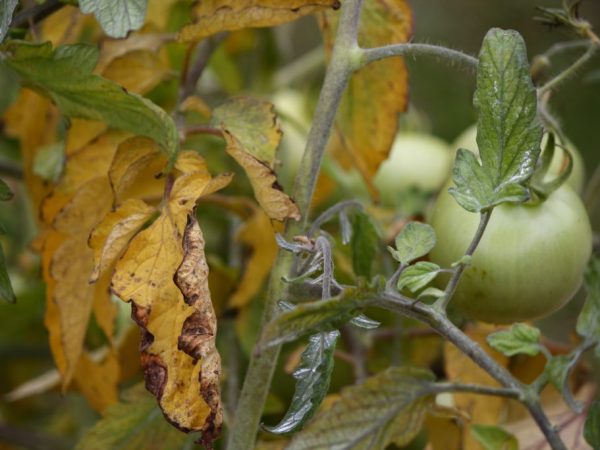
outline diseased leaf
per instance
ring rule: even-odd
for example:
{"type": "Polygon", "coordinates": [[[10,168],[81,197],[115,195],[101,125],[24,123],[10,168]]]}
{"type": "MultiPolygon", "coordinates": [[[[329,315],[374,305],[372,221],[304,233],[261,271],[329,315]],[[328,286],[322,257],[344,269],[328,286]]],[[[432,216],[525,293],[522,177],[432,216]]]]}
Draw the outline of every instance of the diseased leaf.
{"type": "Polygon", "coordinates": [[[398,290],[407,289],[413,293],[421,289],[431,282],[436,277],[439,272],[440,268],[437,264],[425,261],[420,261],[403,270],[397,284],[398,290]]]}
{"type": "Polygon", "coordinates": [[[247,305],[260,290],[271,270],[278,250],[274,235],[274,230],[268,216],[257,207],[256,210],[251,218],[247,220],[237,234],[236,239],[250,247],[252,252],[250,257],[245,266],[244,272],[235,292],[231,296],[228,303],[228,307],[233,308],[241,308],[247,305]]]}
{"type": "Polygon", "coordinates": [[[130,30],[137,30],[143,25],[147,7],[147,0],[79,0],[79,5],[82,12],[86,14],[93,13],[107,35],[117,38],[125,37],[130,30]]]}
{"type": "Polygon", "coordinates": [[[208,448],[212,448],[212,441],[219,436],[223,417],[220,392],[220,380],[221,366],[220,357],[216,347],[217,320],[212,303],[208,283],[208,267],[204,252],[204,238],[195,216],[191,214],[188,219],[183,238],[184,257],[175,275],[175,283],[183,295],[185,302],[194,308],[194,312],[185,319],[178,341],[178,348],[192,357],[201,366],[199,374],[200,394],[210,409],[210,414],[201,429],[202,433],[201,442],[208,448]]]}
{"type": "Polygon", "coordinates": [[[9,187],[4,181],[0,179],[0,201],[7,201],[13,198],[14,194],[13,193],[9,187]]]}
{"type": "Polygon", "coordinates": [[[589,409],[588,411],[583,433],[584,437],[588,444],[594,448],[600,448],[600,401],[595,401],[589,409]]]}
{"type": "MultiPolygon", "coordinates": [[[[338,132],[336,138],[331,140],[332,152],[344,166],[354,165],[368,182],[373,178],[379,166],[387,157],[398,129],[398,115],[406,110],[408,102],[408,74],[404,61],[401,57],[394,57],[372,63],[355,73],[350,80],[347,90],[341,102],[336,124],[338,132]]],[[[367,48],[410,41],[412,35],[413,25],[412,14],[408,0],[366,0],[362,9],[358,39],[361,47],[367,48]]],[[[332,48],[339,14],[328,13],[321,15],[321,26],[324,36],[326,50],[328,54],[332,48]]]]}
{"type": "Polygon", "coordinates": [[[542,128],[537,115],[537,95],[531,79],[525,44],[521,36],[516,31],[493,28],[489,31],[484,39],[479,58],[477,85],[474,102],[479,114],[478,123],[477,142],[481,159],[481,165],[474,153],[459,148],[453,172],[454,187],[450,188],[450,192],[462,207],[473,212],[480,212],[503,202],[523,202],[529,198],[529,192],[525,184],[532,175],[540,152],[542,128]]]}
{"type": "Polygon", "coordinates": [[[295,20],[305,15],[314,13],[329,8],[336,9],[340,7],[340,0],[209,0],[198,3],[193,9],[194,19],[193,24],[188,25],[181,30],[178,38],[182,41],[196,41],[221,31],[231,31],[254,27],[270,27],[295,20]]]}
{"type": "Polygon", "coordinates": [[[298,207],[291,198],[284,193],[278,183],[274,172],[277,147],[281,138],[281,132],[271,104],[267,102],[248,97],[241,97],[232,99],[216,108],[213,112],[212,122],[217,126],[221,127],[227,144],[227,151],[244,169],[253,188],[256,199],[268,216],[272,219],[282,221],[288,219],[300,220],[300,213],[298,207]]]}
{"type": "Polygon", "coordinates": [[[283,419],[277,425],[270,427],[263,427],[269,432],[277,434],[287,434],[299,430],[314,415],[328,391],[331,375],[334,365],[334,352],[336,343],[340,333],[336,330],[310,336],[308,344],[301,355],[299,364],[293,374],[297,381],[294,395],[290,406],[283,419]]]}
{"type": "Polygon", "coordinates": [[[435,246],[436,240],[435,233],[432,227],[428,224],[417,222],[409,222],[404,227],[400,233],[395,237],[395,249],[388,247],[389,250],[393,257],[402,264],[406,265],[415,260],[427,254],[435,246]]]}
{"type": "Polygon", "coordinates": [[[371,277],[372,266],[379,249],[379,234],[375,225],[369,215],[358,211],[354,216],[352,222],[352,234],[351,238],[352,258],[353,268],[355,275],[364,277],[368,279],[371,277]]]}
{"type": "Polygon", "coordinates": [[[582,336],[593,339],[600,342],[600,258],[595,256],[590,259],[585,273],[584,280],[587,292],[587,298],[578,318],[576,326],[577,333],[582,336]]]}
{"type": "Polygon", "coordinates": [[[159,217],[148,227],[134,237],[117,263],[111,285],[114,293],[122,299],[132,303],[132,315],[142,330],[142,366],[146,380],[146,386],[157,398],[163,412],[170,422],[182,430],[203,430],[203,442],[207,448],[218,433],[222,419],[218,392],[219,358],[214,348],[215,324],[206,278],[208,274],[198,228],[186,229],[186,224],[198,198],[211,193],[227,184],[230,176],[211,178],[203,159],[194,152],[182,152],[183,157],[188,161],[183,166],[197,170],[181,174],[174,180],[166,178],[168,201],[162,204],[159,217]],[[181,244],[185,236],[187,248],[183,249],[181,244]]]}
{"type": "Polygon", "coordinates": [[[519,450],[517,439],[511,434],[496,426],[490,425],[476,425],[471,425],[471,432],[477,440],[483,447],[486,450],[519,450]]]}
{"type": "Polygon", "coordinates": [[[286,450],[303,450],[322,448],[332,448],[361,450],[386,448],[390,444],[401,446],[408,444],[420,431],[428,408],[434,403],[433,386],[434,377],[431,371],[407,367],[392,367],[381,373],[367,379],[363,384],[349,387],[343,390],[339,399],[328,409],[316,416],[314,420],[293,438],[286,450]]]}
{"type": "Polygon", "coordinates": [[[4,301],[12,303],[16,303],[16,299],[8,273],[4,253],[1,245],[0,248],[0,298],[4,301]]]}
{"type": "Polygon", "coordinates": [[[487,342],[493,348],[501,352],[505,355],[509,357],[519,354],[526,354],[530,356],[536,356],[540,351],[540,330],[532,326],[522,323],[514,323],[510,329],[497,331],[487,336],[487,342]]]}
{"type": "Polygon", "coordinates": [[[155,209],[138,199],[128,199],[113,211],[107,214],[103,220],[92,231],[89,241],[89,245],[94,251],[94,267],[90,278],[90,282],[95,282],[117,259],[126,247],[130,240],[150,217],[155,213],[155,209]]]}
{"type": "Polygon", "coordinates": [[[347,288],[339,297],[297,305],[295,309],[282,313],[267,325],[263,338],[264,346],[268,347],[295,340],[303,336],[317,331],[328,332],[336,329],[359,314],[362,307],[367,306],[371,295],[370,291],[357,288],[347,288]]]}
{"type": "Polygon", "coordinates": [[[18,3],[18,0],[5,0],[0,3],[0,43],[3,41],[9,29],[12,19],[13,13],[18,3]]]}
{"type": "Polygon", "coordinates": [[[105,417],[99,421],[90,429],[84,435],[80,442],[76,445],[76,450],[101,450],[118,448],[122,450],[180,450],[183,446],[186,436],[174,428],[165,421],[160,409],[156,407],[154,399],[146,392],[142,385],[138,385],[125,392],[123,401],[109,408],[105,417]]]}
{"type": "Polygon", "coordinates": [[[4,48],[9,55],[6,61],[23,79],[27,84],[49,96],[64,114],[69,116],[102,121],[115,128],[151,138],[160,144],[163,151],[172,157],[179,151],[179,136],[172,118],[160,108],[148,100],[135,94],[127,93],[118,85],[92,73],[98,59],[98,51],[96,47],[82,44],[60,46],[54,50],[50,44],[34,44],[23,42],[11,41],[4,48]]]}

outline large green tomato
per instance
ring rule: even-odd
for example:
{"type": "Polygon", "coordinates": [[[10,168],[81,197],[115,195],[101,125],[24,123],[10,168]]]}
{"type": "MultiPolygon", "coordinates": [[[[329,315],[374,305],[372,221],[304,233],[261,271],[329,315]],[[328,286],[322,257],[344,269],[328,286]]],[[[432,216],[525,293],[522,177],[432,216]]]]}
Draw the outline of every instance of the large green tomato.
{"type": "MultiPolygon", "coordinates": [[[[571,142],[567,140],[566,147],[573,157],[573,164],[572,171],[566,182],[578,193],[582,192],[585,180],[585,168],[582,156],[571,142]]],[[[476,141],[477,128],[476,125],[472,125],[460,134],[454,142],[452,146],[455,151],[459,148],[464,148],[478,153],[478,149],[476,141]]],[[[547,175],[546,180],[555,176],[561,172],[565,159],[563,151],[557,146],[547,175]]],[[[544,135],[541,145],[542,150],[544,148],[547,140],[547,135],[544,135]]],[[[561,144],[557,137],[557,144],[561,144]]]]}
{"type": "MultiPolygon", "coordinates": [[[[544,202],[534,205],[524,204],[502,204],[493,210],[490,221],[481,241],[474,254],[470,265],[464,272],[452,302],[469,317],[491,323],[508,323],[536,319],[554,312],[571,299],[581,284],[583,271],[591,252],[592,236],[589,220],[580,197],[565,183],[550,195],[544,202]]],[[[437,243],[430,255],[431,260],[443,267],[448,267],[463,256],[473,237],[479,222],[479,214],[471,213],[460,207],[446,189],[440,195],[434,207],[431,223],[437,234],[437,243]]]]}
{"type": "Polygon", "coordinates": [[[373,181],[380,192],[382,203],[390,205],[395,205],[395,196],[412,188],[427,193],[437,192],[447,181],[452,163],[453,155],[450,148],[446,142],[434,136],[415,132],[404,133],[400,132],[394,142],[387,160],[382,163],[373,181]]]}

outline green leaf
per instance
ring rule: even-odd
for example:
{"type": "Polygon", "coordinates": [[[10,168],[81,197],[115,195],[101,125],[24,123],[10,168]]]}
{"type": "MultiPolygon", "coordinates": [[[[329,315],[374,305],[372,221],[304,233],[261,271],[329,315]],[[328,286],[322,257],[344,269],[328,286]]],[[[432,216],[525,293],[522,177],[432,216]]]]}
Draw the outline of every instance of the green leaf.
{"type": "Polygon", "coordinates": [[[570,408],[579,413],[581,412],[582,407],[581,403],[575,400],[568,384],[568,377],[576,360],[575,355],[571,354],[569,355],[563,355],[553,356],[549,361],[544,369],[548,376],[548,378],[551,383],[563,397],[570,408]]]}
{"type": "Polygon", "coordinates": [[[20,75],[25,83],[47,95],[54,101],[63,113],[69,116],[102,121],[114,128],[127,131],[154,139],[173,160],[179,150],[179,136],[173,120],[166,112],[150,101],[140,96],[126,92],[123,88],[112,82],[92,73],[98,59],[98,48],[84,44],[66,45],[53,49],[50,43],[40,44],[12,41],[3,47],[9,53],[6,63],[20,75]]]}
{"type": "Polygon", "coordinates": [[[391,367],[385,371],[367,379],[364,383],[344,389],[339,400],[328,409],[318,415],[300,432],[295,435],[286,450],[331,449],[383,449],[392,443],[398,446],[403,446],[410,442],[420,431],[427,411],[434,401],[433,387],[435,383],[433,374],[428,370],[406,367],[391,367]]]}
{"type": "Polygon", "coordinates": [[[124,38],[130,30],[137,30],[143,25],[147,7],[147,0],[79,0],[79,5],[82,12],[86,14],[93,13],[107,35],[114,38],[124,38]]]}
{"type": "Polygon", "coordinates": [[[436,277],[440,270],[440,266],[431,262],[421,261],[404,269],[398,281],[397,287],[399,291],[406,288],[411,292],[415,292],[421,289],[431,282],[436,277]]]}
{"type": "Polygon", "coordinates": [[[369,215],[358,211],[354,216],[352,222],[352,232],[351,243],[353,268],[355,275],[364,277],[368,279],[371,278],[372,266],[379,249],[379,235],[376,227],[369,215]]]}
{"type": "Polygon", "coordinates": [[[430,225],[418,222],[409,222],[396,237],[395,242],[396,249],[389,247],[388,248],[393,257],[402,264],[407,265],[412,261],[425,255],[434,247],[436,242],[435,233],[433,229],[430,225]]]}
{"type": "Polygon", "coordinates": [[[435,298],[435,299],[443,297],[446,293],[444,291],[437,288],[431,287],[429,287],[422,291],[417,297],[418,300],[429,297],[435,298]]]}
{"type": "Polygon", "coordinates": [[[11,303],[16,303],[16,297],[13,290],[8,273],[5,260],[4,253],[0,245],[0,298],[4,301],[11,303]]]}
{"type": "Polygon", "coordinates": [[[584,281],[587,292],[587,298],[578,318],[576,326],[577,333],[582,336],[600,341],[600,257],[594,255],[589,262],[584,277],[584,281]]]}
{"type": "Polygon", "coordinates": [[[4,0],[0,2],[0,42],[3,41],[7,33],[11,23],[13,13],[18,3],[18,0],[4,0]]]}
{"type": "Polygon", "coordinates": [[[496,426],[490,425],[480,425],[476,424],[471,426],[471,432],[474,437],[482,446],[486,450],[518,450],[518,442],[515,436],[496,426]]]}
{"type": "Polygon", "coordinates": [[[101,450],[110,449],[131,450],[178,450],[182,448],[186,440],[186,435],[175,428],[166,421],[154,398],[146,391],[143,385],[138,385],[125,392],[124,401],[108,408],[104,417],[88,430],[76,447],[76,450],[101,450]]]}
{"type": "Polygon", "coordinates": [[[588,413],[584,427],[584,432],[583,434],[585,439],[590,446],[595,449],[600,448],[600,401],[595,401],[592,405],[588,411],[588,413]]]}
{"type": "Polygon", "coordinates": [[[38,150],[35,156],[33,164],[33,172],[45,180],[55,182],[57,181],[63,171],[65,159],[64,147],[64,141],[60,141],[38,150]]]}
{"type": "Polygon", "coordinates": [[[523,202],[529,198],[529,191],[525,184],[533,174],[540,151],[542,129],[537,116],[537,101],[536,92],[531,80],[525,45],[521,36],[514,30],[490,29],[485,38],[480,52],[474,104],[478,111],[477,142],[481,159],[481,165],[473,152],[459,148],[453,172],[454,187],[450,188],[450,192],[462,207],[473,212],[479,212],[504,202],[523,202]]]}
{"type": "Polygon", "coordinates": [[[293,398],[289,408],[284,417],[278,425],[271,427],[263,427],[269,432],[277,434],[288,434],[298,430],[312,417],[319,407],[329,388],[331,374],[334,366],[334,352],[336,343],[339,336],[338,330],[326,333],[321,333],[310,336],[308,345],[301,355],[300,362],[293,374],[297,381],[293,398]]]}
{"type": "Polygon", "coordinates": [[[9,187],[4,181],[0,179],[0,201],[7,201],[13,198],[14,194],[9,187]]]}
{"type": "Polygon", "coordinates": [[[341,295],[333,298],[299,305],[292,310],[288,310],[282,313],[267,325],[263,338],[263,347],[269,347],[292,341],[311,333],[318,332],[328,332],[336,329],[359,314],[362,307],[367,306],[372,295],[371,291],[358,288],[346,288],[341,295]]]}
{"type": "Polygon", "coordinates": [[[526,354],[532,356],[539,354],[540,350],[540,338],[541,334],[539,329],[523,323],[514,323],[510,329],[498,331],[487,336],[487,341],[490,346],[509,357],[519,354],[526,354]]]}

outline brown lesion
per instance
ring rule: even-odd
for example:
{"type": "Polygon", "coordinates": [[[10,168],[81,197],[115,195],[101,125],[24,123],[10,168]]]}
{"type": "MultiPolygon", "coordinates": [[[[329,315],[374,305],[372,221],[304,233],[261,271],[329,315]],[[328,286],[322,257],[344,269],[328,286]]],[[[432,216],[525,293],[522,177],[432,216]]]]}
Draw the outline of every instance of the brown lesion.
{"type": "Polygon", "coordinates": [[[144,373],[146,389],[150,392],[159,400],[161,399],[167,382],[168,374],[167,368],[160,357],[143,352],[141,354],[141,365],[144,373]]]}

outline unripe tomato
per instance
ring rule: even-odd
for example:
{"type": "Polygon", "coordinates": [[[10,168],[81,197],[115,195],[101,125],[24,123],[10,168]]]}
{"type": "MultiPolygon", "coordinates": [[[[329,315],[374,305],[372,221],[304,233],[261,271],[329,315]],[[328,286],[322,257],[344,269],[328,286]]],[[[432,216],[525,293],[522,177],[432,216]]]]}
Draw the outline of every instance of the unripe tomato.
{"type": "MultiPolygon", "coordinates": [[[[572,155],[573,161],[572,171],[566,182],[579,194],[582,192],[585,180],[585,168],[582,156],[572,143],[567,140],[566,147],[572,155]]],[[[476,125],[472,125],[460,134],[455,141],[452,146],[455,151],[459,148],[464,148],[478,153],[478,147],[476,141],[477,128],[476,125]]],[[[562,145],[558,137],[556,137],[556,143],[555,152],[547,175],[546,180],[555,176],[560,173],[566,161],[564,153],[558,145],[562,145]]],[[[548,137],[546,133],[542,138],[541,148],[544,149],[548,137]]]]}
{"type": "MultiPolygon", "coordinates": [[[[508,323],[535,319],[548,315],[561,307],[572,298],[581,284],[583,271],[591,252],[592,234],[588,216],[579,196],[565,183],[544,201],[536,204],[503,204],[495,208],[483,237],[461,279],[452,302],[469,317],[490,323],[508,323]]],[[[463,256],[474,235],[479,223],[479,214],[468,212],[461,207],[445,189],[440,195],[434,207],[431,223],[437,234],[437,243],[430,255],[431,260],[443,267],[448,267],[463,256]]]]}
{"type": "Polygon", "coordinates": [[[381,194],[382,204],[394,205],[396,196],[400,193],[415,188],[423,192],[430,193],[438,191],[448,179],[452,163],[453,155],[447,143],[437,137],[421,133],[412,132],[406,133],[400,132],[396,138],[387,160],[382,163],[373,181],[381,194]]]}

